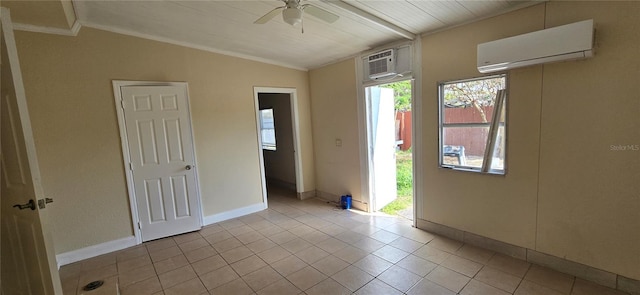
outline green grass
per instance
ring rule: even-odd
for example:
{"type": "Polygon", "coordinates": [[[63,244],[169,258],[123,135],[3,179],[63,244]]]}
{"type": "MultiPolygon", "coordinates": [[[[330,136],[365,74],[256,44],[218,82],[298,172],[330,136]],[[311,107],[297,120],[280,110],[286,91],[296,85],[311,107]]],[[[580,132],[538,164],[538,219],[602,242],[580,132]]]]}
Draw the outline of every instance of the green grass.
{"type": "Polygon", "coordinates": [[[411,150],[407,151],[398,151],[396,154],[397,194],[398,198],[381,209],[382,212],[392,215],[396,215],[397,212],[406,208],[413,204],[413,200],[412,196],[413,192],[412,187],[413,180],[412,169],[412,157],[411,150]]]}

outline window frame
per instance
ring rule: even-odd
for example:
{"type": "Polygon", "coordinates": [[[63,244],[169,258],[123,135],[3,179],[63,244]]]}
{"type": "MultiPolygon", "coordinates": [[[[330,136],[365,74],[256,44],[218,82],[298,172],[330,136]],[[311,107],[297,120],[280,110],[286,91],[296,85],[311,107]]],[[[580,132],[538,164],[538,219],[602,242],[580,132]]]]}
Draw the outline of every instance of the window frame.
{"type": "Polygon", "coordinates": [[[276,151],[277,149],[276,129],[275,122],[275,115],[274,108],[270,107],[268,108],[261,109],[259,110],[260,130],[260,135],[262,147],[263,150],[276,151]],[[265,111],[270,111],[273,119],[273,128],[265,128],[264,123],[263,116],[263,112],[265,111]],[[264,139],[263,132],[265,130],[273,130],[274,138],[273,144],[269,143],[266,143],[264,139]]]}
{"type": "Polygon", "coordinates": [[[503,175],[507,175],[507,160],[508,116],[507,99],[508,101],[509,78],[507,73],[500,73],[492,75],[483,76],[466,79],[444,81],[438,83],[438,137],[438,167],[441,168],[462,171],[474,172],[486,174],[503,175]],[[496,94],[496,100],[493,105],[502,104],[495,108],[490,122],[484,123],[445,123],[444,110],[445,110],[444,95],[444,89],[447,84],[461,83],[482,80],[494,79],[497,78],[504,78],[504,89],[496,94]],[[462,164],[444,164],[444,149],[445,145],[444,140],[444,130],[447,126],[452,127],[489,127],[483,158],[483,165],[480,167],[475,167],[462,164]],[[493,144],[492,150],[495,151],[497,138],[499,133],[499,127],[503,127],[504,145],[503,169],[492,169],[490,166],[486,165],[489,145],[493,144]],[[502,110],[504,110],[504,123],[500,122],[502,110]],[[495,111],[498,107],[502,109],[499,111],[495,111]],[[500,99],[498,95],[504,96],[500,99]],[[498,122],[494,123],[498,118],[498,122]]]}

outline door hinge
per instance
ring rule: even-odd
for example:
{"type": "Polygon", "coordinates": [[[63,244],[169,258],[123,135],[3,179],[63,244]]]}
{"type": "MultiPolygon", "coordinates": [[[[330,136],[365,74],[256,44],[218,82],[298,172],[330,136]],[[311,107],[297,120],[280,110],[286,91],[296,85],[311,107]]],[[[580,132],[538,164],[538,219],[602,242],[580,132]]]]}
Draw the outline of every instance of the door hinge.
{"type": "Polygon", "coordinates": [[[121,100],[121,108],[124,109],[125,109],[125,105],[124,100],[121,100]]]}
{"type": "Polygon", "coordinates": [[[133,166],[131,162],[130,161],[129,166],[130,170],[132,171],[133,170],[133,166]]]}
{"type": "Polygon", "coordinates": [[[141,231],[141,224],[142,223],[138,222],[138,227],[141,231]]]}

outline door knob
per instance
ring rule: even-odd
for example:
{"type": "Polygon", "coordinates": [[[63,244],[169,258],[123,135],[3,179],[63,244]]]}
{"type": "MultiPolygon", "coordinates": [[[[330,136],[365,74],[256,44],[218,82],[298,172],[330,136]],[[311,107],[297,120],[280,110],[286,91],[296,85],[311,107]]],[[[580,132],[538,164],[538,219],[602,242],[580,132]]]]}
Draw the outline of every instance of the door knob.
{"type": "Polygon", "coordinates": [[[187,170],[191,170],[192,168],[192,166],[190,165],[186,165],[185,169],[187,170]]]}
{"type": "Polygon", "coordinates": [[[17,204],[12,206],[21,209],[19,210],[28,209],[35,210],[36,208],[36,204],[34,200],[32,199],[30,199],[28,203],[24,204],[17,204]]]}

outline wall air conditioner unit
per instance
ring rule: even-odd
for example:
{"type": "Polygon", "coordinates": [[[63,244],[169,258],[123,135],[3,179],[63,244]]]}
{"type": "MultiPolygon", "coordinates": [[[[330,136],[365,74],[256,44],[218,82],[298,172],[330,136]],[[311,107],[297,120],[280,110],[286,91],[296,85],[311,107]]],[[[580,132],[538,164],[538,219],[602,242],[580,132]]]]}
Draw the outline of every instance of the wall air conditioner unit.
{"type": "Polygon", "coordinates": [[[522,67],[532,65],[559,61],[572,60],[590,57],[593,55],[593,19],[556,27],[494,41],[477,45],[477,68],[482,73],[487,73],[522,67]]]}
{"type": "Polygon", "coordinates": [[[367,59],[369,71],[369,79],[375,79],[389,76],[396,75],[395,62],[395,49],[388,49],[368,56],[367,59]]]}

